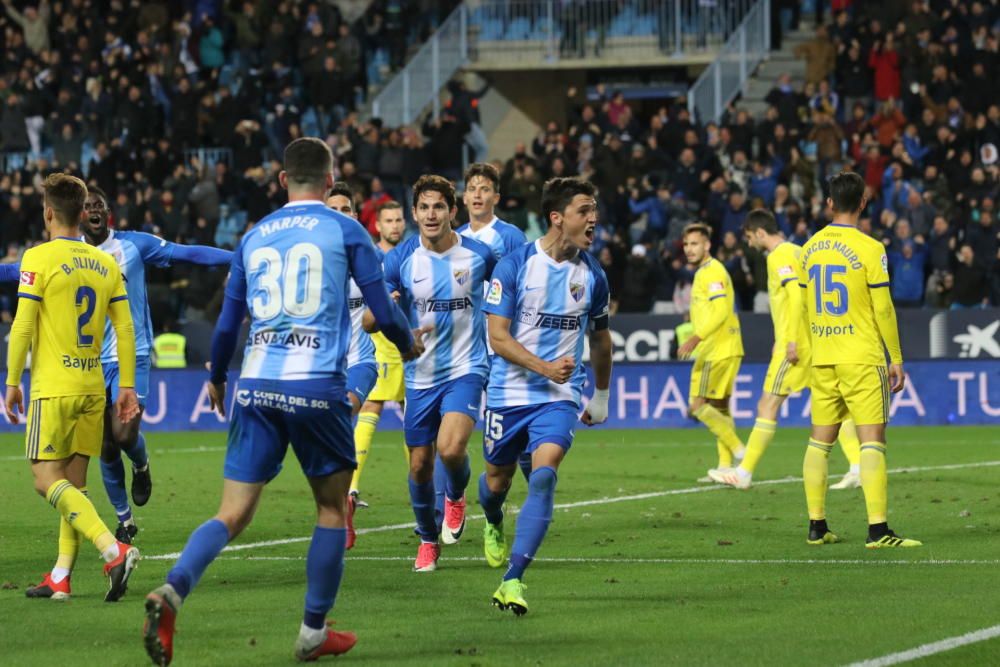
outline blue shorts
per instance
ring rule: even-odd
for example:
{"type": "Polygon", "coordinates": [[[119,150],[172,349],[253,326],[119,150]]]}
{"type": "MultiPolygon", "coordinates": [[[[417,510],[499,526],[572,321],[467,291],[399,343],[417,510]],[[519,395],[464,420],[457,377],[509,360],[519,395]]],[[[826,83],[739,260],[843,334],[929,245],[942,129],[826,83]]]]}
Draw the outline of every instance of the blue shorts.
{"type": "Polygon", "coordinates": [[[477,422],[479,416],[485,379],[478,375],[469,374],[428,389],[411,389],[407,386],[404,416],[404,431],[406,445],[412,447],[432,445],[436,440],[442,417],[445,413],[454,412],[465,414],[477,422]]]}
{"type": "Polygon", "coordinates": [[[347,369],[347,379],[346,390],[354,395],[358,399],[360,404],[364,404],[375,385],[378,378],[378,372],[376,363],[361,363],[347,369]]]}
{"type": "MultiPolygon", "coordinates": [[[[135,388],[140,406],[145,407],[149,389],[151,363],[149,356],[136,356],[135,388]]],[[[118,362],[102,364],[107,395],[107,404],[109,409],[118,398],[119,390],[119,379],[120,371],[118,362]]]]}
{"type": "Polygon", "coordinates": [[[501,466],[515,464],[522,452],[532,452],[539,446],[546,443],[555,444],[568,451],[571,446],[578,417],[578,406],[570,400],[544,404],[496,408],[487,408],[485,416],[483,449],[485,460],[492,465],[501,466]]]}
{"type": "Polygon", "coordinates": [[[241,380],[235,397],[225,460],[224,475],[226,479],[249,483],[268,482],[279,473],[290,442],[305,475],[310,478],[323,477],[339,471],[356,469],[350,405],[342,392],[323,392],[302,382],[258,380],[241,380]]]}

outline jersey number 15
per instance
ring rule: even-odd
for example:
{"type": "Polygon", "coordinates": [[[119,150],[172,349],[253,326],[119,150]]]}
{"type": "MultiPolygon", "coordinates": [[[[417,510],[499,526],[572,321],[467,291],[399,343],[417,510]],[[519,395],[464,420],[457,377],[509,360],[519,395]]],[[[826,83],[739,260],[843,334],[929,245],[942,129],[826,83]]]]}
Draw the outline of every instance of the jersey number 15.
{"type": "Polygon", "coordinates": [[[848,311],[848,293],[847,286],[842,280],[847,271],[847,267],[838,265],[814,265],[809,268],[808,275],[814,289],[816,314],[822,314],[824,310],[830,315],[841,316],[848,311]]]}

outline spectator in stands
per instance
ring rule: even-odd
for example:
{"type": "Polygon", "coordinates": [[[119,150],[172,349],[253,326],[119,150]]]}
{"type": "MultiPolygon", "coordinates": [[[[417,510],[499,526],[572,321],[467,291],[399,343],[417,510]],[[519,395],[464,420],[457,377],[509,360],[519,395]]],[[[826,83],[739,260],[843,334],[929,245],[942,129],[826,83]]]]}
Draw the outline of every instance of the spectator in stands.
{"type": "Polygon", "coordinates": [[[652,308],[656,286],[658,282],[658,270],[649,256],[648,249],[646,245],[636,243],[631,249],[631,253],[626,262],[623,277],[623,289],[619,297],[619,311],[626,313],[642,313],[649,312],[652,308]]]}
{"type": "Polygon", "coordinates": [[[924,271],[926,256],[924,245],[908,239],[899,245],[899,250],[893,250],[888,253],[889,265],[892,277],[892,283],[891,287],[893,300],[897,307],[916,308],[922,305],[924,286],[925,286],[924,271]]]}
{"type": "Polygon", "coordinates": [[[49,21],[50,17],[50,8],[48,0],[40,0],[38,7],[29,6],[24,9],[23,13],[18,11],[13,5],[12,0],[3,0],[4,8],[7,14],[22,28],[24,35],[24,41],[27,48],[36,54],[40,55],[50,49],[49,21]]]}
{"type": "Polygon", "coordinates": [[[876,39],[873,44],[869,56],[869,66],[874,72],[874,98],[879,102],[894,102],[900,98],[901,86],[900,60],[893,33],[887,33],[884,39],[876,39]]]}
{"type": "Polygon", "coordinates": [[[818,84],[822,81],[827,80],[834,70],[836,62],[836,48],[829,38],[825,25],[818,25],[814,39],[795,47],[794,53],[795,57],[804,57],[806,61],[806,82],[818,84]]]}
{"type": "Polygon", "coordinates": [[[987,305],[989,288],[986,271],[980,264],[975,261],[975,252],[971,245],[965,243],[960,248],[953,267],[953,286],[950,291],[949,304],[951,309],[983,308],[987,305]]]}

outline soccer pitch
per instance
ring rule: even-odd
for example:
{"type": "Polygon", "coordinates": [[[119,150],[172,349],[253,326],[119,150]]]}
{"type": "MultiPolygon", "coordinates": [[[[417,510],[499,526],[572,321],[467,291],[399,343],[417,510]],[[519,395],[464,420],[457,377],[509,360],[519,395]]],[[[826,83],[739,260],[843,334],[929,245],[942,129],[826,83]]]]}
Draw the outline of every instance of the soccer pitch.
{"type": "MultiPolygon", "coordinates": [[[[706,430],[582,430],[559,473],[555,518],[535,564],[526,573],[530,612],[522,619],[489,606],[503,570],[489,569],[482,556],[482,518],[470,495],[470,520],[460,544],[444,548],[437,573],[415,574],[410,570],[416,550],[400,433],[378,433],[361,485],[370,509],[357,511],[358,544],[348,555],[343,584],[333,612],[338,628],[358,632],[358,646],[341,660],[358,665],[598,665],[845,664],[887,656],[1000,625],[1000,512],[1000,429],[985,427],[924,427],[889,429],[890,526],[925,543],[919,550],[864,550],[865,514],[861,490],[829,492],[828,519],[845,543],[814,548],[805,544],[807,520],[800,474],[806,431],[780,428],[749,491],[694,483],[715,461],[715,446],[706,430]]],[[[0,665],[99,664],[103,666],[148,664],[140,637],[144,595],[160,583],[191,530],[214,513],[220,495],[224,433],[154,433],[148,435],[154,482],[153,500],[136,512],[143,561],[132,577],[128,594],[119,604],[102,602],[106,586],[94,548],[84,543],[73,580],[73,599],[66,603],[25,599],[24,587],[37,582],[55,558],[58,516],[33,490],[20,436],[1,435],[4,512],[0,518],[0,665]]],[[[179,614],[174,659],[177,665],[292,665],[292,646],[301,620],[305,558],[314,517],[310,495],[293,458],[268,488],[254,523],[209,569],[179,614]]],[[[993,638],[942,651],[960,640],[918,650],[925,664],[996,663],[1000,639],[993,638]]],[[[109,526],[114,519],[94,460],[90,473],[91,496],[109,526]]],[[[517,477],[508,507],[507,530],[513,536],[513,509],[524,499],[525,483],[517,477]]],[[[478,433],[472,439],[473,495],[482,466],[478,433]]],[[[831,454],[831,475],[847,470],[841,452],[831,454]]]]}

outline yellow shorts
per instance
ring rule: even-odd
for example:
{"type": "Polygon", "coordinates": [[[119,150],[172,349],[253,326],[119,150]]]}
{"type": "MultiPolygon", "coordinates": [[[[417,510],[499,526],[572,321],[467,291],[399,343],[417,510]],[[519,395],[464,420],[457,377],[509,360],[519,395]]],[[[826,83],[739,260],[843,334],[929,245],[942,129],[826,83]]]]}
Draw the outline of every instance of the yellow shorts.
{"type": "Polygon", "coordinates": [[[787,361],[785,352],[783,349],[779,354],[776,350],[772,356],[763,385],[763,391],[780,396],[787,396],[793,393],[801,391],[808,386],[811,368],[807,360],[801,359],[794,366],[787,361]]]}
{"type": "Polygon", "coordinates": [[[61,460],[76,454],[88,456],[99,456],[102,450],[106,400],[104,395],[86,395],[35,399],[29,402],[27,418],[26,457],[32,460],[61,460]]]}
{"type": "Polygon", "coordinates": [[[884,424],[889,422],[890,398],[890,387],[886,366],[843,364],[839,365],[813,367],[810,383],[812,393],[811,404],[813,425],[831,425],[841,423],[850,416],[858,425],[884,424]]]}
{"type": "Polygon", "coordinates": [[[378,376],[374,387],[368,396],[369,401],[389,401],[402,402],[405,398],[405,392],[404,369],[403,364],[377,363],[378,376]]]}
{"type": "Polygon", "coordinates": [[[700,357],[696,358],[692,369],[689,396],[692,399],[696,397],[718,399],[731,396],[737,375],[743,358],[735,356],[713,361],[705,361],[700,357]]]}

